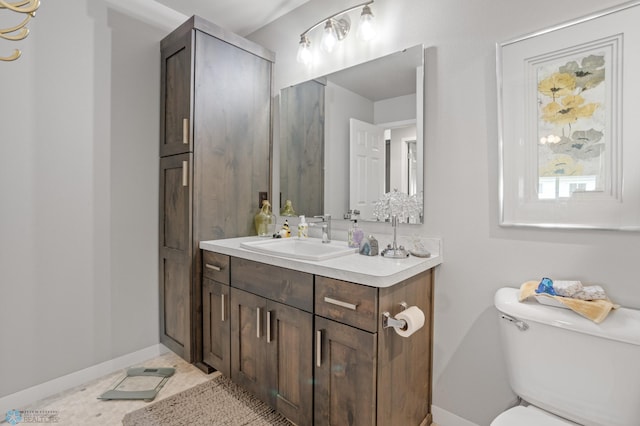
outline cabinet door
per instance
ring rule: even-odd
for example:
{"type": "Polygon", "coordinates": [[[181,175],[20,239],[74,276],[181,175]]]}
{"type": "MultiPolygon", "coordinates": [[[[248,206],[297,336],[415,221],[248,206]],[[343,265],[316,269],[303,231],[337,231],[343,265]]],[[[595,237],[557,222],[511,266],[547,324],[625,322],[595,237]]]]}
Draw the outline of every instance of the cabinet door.
{"type": "Polygon", "coordinates": [[[266,367],[270,376],[267,386],[271,391],[269,404],[294,423],[300,425],[312,425],[313,419],[313,315],[298,309],[275,302],[269,301],[267,306],[266,319],[266,341],[268,361],[266,367]]]}
{"type": "Polygon", "coordinates": [[[202,297],[203,315],[203,361],[223,374],[228,377],[230,376],[230,332],[229,309],[229,286],[223,284],[209,279],[203,279],[202,297]]]}
{"type": "Polygon", "coordinates": [[[190,116],[191,112],[192,50],[192,43],[193,31],[189,31],[183,35],[163,45],[161,52],[161,106],[160,153],[161,157],[192,151],[191,136],[191,122],[190,116]]]}
{"type": "Polygon", "coordinates": [[[316,382],[315,397],[314,424],[338,426],[349,425],[375,425],[376,401],[376,357],[377,335],[321,317],[316,316],[315,325],[316,341],[315,378],[316,382]]]}
{"type": "Polygon", "coordinates": [[[259,192],[269,191],[269,165],[271,85],[271,62],[200,31],[196,31],[196,51],[193,116],[194,120],[195,184],[194,227],[200,241],[250,235],[256,235],[253,218],[258,209],[259,192]]]}
{"type": "Polygon", "coordinates": [[[191,163],[189,154],[162,158],[160,162],[160,200],[159,237],[160,241],[159,258],[160,326],[160,341],[177,354],[189,361],[192,357],[191,346],[192,341],[191,332],[191,260],[192,246],[191,223],[191,197],[189,167],[191,163]]]}
{"type": "Polygon", "coordinates": [[[268,401],[267,376],[267,371],[264,367],[267,361],[265,350],[265,325],[264,320],[266,309],[266,299],[238,289],[231,288],[231,379],[252,393],[263,401],[268,401]]]}

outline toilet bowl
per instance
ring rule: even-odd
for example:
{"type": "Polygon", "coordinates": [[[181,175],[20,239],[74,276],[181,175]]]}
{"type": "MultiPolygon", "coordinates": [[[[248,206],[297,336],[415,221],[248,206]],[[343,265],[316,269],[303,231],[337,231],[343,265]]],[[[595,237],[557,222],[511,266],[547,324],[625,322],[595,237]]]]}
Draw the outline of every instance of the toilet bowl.
{"type": "Polygon", "coordinates": [[[494,303],[498,311],[501,342],[511,389],[525,404],[507,410],[496,417],[490,426],[565,426],[572,425],[595,426],[640,426],[640,309],[619,308],[611,312],[603,322],[598,324],[567,309],[542,305],[535,301],[518,302],[519,289],[503,288],[496,291],[494,303]]]}

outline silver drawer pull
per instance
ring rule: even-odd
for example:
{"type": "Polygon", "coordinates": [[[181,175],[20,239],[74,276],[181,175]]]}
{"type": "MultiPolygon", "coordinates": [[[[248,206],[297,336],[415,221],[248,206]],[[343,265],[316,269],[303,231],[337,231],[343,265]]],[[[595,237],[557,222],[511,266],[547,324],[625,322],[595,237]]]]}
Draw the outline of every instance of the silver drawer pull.
{"type": "Polygon", "coordinates": [[[317,330],[316,333],[316,366],[321,368],[322,364],[322,330],[317,330]]]}
{"type": "Polygon", "coordinates": [[[183,121],[183,144],[189,144],[189,135],[190,131],[189,126],[189,120],[188,118],[184,118],[183,121]]]}
{"type": "Polygon", "coordinates": [[[261,336],[261,309],[262,308],[258,307],[256,309],[256,337],[259,339],[261,336]]]}
{"type": "Polygon", "coordinates": [[[324,297],[324,302],[332,304],[346,308],[352,310],[356,310],[358,305],[342,301],[327,297],[324,297]]]}
{"type": "Polygon", "coordinates": [[[182,164],[182,184],[184,187],[188,186],[188,176],[189,178],[188,169],[188,161],[183,161],[182,164]]]}
{"type": "Polygon", "coordinates": [[[223,293],[221,293],[221,320],[223,323],[226,319],[225,310],[225,294],[223,293]]]}
{"type": "Polygon", "coordinates": [[[222,269],[221,267],[214,265],[206,263],[205,266],[208,270],[209,269],[216,271],[221,271],[222,269]]]}
{"type": "Polygon", "coordinates": [[[269,344],[271,341],[271,313],[270,311],[266,311],[266,340],[269,344]]]}

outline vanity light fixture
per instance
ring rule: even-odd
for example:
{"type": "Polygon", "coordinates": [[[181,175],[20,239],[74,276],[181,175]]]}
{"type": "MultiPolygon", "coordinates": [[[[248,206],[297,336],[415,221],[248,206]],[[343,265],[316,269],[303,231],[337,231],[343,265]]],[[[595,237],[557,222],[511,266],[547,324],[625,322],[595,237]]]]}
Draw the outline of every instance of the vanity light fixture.
{"type": "Polygon", "coordinates": [[[368,41],[374,38],[376,34],[375,23],[375,19],[373,15],[369,6],[365,5],[362,11],[360,18],[360,23],[358,31],[358,36],[363,40],[368,41]]]}
{"type": "Polygon", "coordinates": [[[306,35],[302,35],[301,38],[297,55],[297,62],[305,64],[310,64],[312,60],[312,54],[310,46],[310,41],[306,35]]]}
{"type": "Polygon", "coordinates": [[[342,40],[347,35],[350,28],[350,19],[346,16],[337,20],[334,19],[330,19],[326,21],[321,42],[323,50],[330,54],[337,43],[337,42],[342,40]]]}
{"type": "Polygon", "coordinates": [[[346,14],[363,6],[358,31],[358,36],[365,41],[371,40],[375,35],[375,21],[369,5],[375,1],[371,0],[338,12],[320,21],[309,28],[301,34],[297,56],[297,61],[308,66],[313,59],[313,55],[311,51],[311,42],[309,38],[309,33],[324,23],[324,28],[321,43],[322,49],[328,53],[332,52],[337,43],[346,37],[351,27],[351,22],[349,18],[346,14]]]}
{"type": "MultiPolygon", "coordinates": [[[[20,0],[12,2],[0,0],[0,10],[4,9],[26,15],[20,23],[14,26],[5,28],[0,28],[0,38],[11,41],[17,41],[22,40],[27,37],[29,31],[26,27],[26,25],[35,14],[40,5],[40,0],[20,0]]],[[[8,56],[0,56],[0,61],[13,61],[19,58],[21,54],[20,49],[14,49],[14,52],[8,56]]]]}

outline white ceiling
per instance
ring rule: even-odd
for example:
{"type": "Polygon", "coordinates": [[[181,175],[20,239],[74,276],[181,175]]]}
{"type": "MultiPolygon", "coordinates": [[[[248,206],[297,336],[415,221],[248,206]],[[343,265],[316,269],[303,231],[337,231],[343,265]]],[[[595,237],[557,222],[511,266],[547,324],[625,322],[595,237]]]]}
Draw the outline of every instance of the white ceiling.
{"type": "Polygon", "coordinates": [[[423,47],[419,45],[358,65],[327,75],[327,80],[375,102],[382,100],[416,93],[416,67],[423,64],[423,47]]]}
{"type": "Polygon", "coordinates": [[[171,8],[187,16],[197,15],[239,35],[245,36],[309,1],[310,0],[155,0],[156,2],[171,8]]]}

